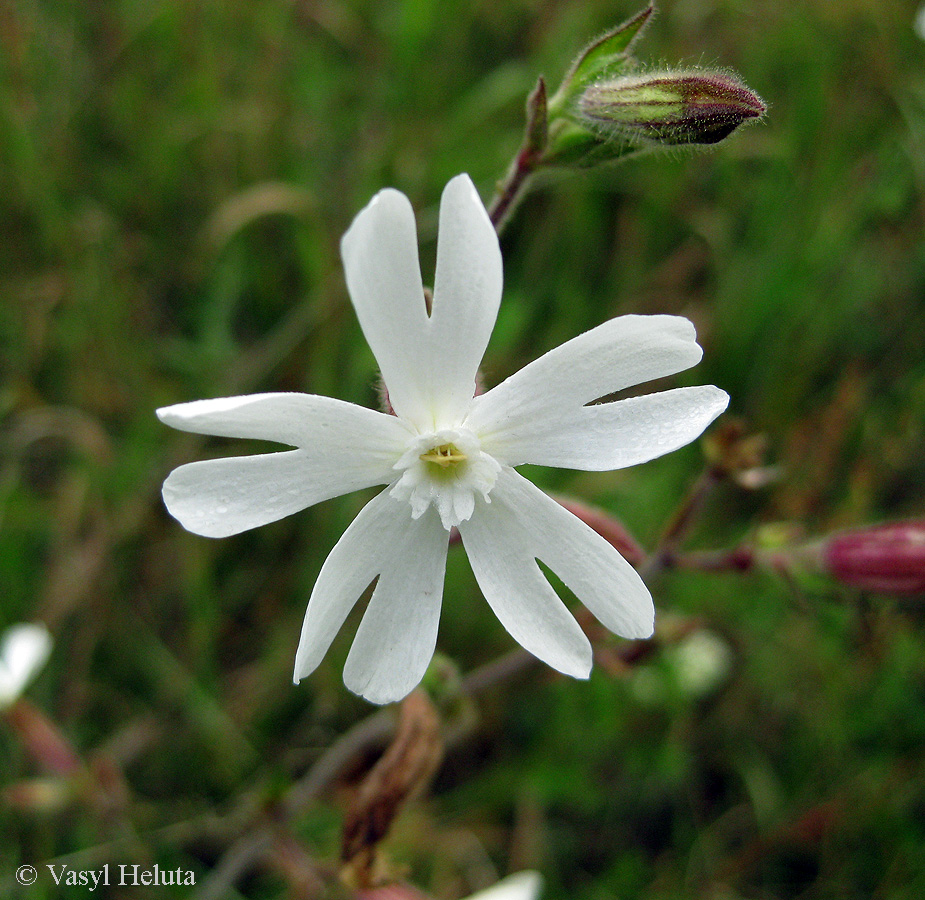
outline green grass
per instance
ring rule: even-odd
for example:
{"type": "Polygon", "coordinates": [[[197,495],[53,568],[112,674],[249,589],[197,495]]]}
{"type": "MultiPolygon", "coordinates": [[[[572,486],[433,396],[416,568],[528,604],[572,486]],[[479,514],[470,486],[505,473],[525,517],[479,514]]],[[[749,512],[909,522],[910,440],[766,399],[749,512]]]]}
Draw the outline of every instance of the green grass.
{"type": "MultiPolygon", "coordinates": [[[[0,11],[0,625],[39,618],[55,635],[54,657],[27,695],[71,742],[89,773],[49,806],[14,802],[24,781],[46,774],[5,723],[0,729],[0,881],[16,868],[86,851],[80,859],[191,868],[201,885],[238,834],[209,832],[201,817],[274,799],[368,709],[339,680],[356,616],[315,676],[293,688],[290,670],[305,604],[322,562],[364,498],[344,497],[238,538],[212,542],[186,533],[162,509],[158,485],[177,463],[253,450],[254,444],[193,440],[156,422],[157,405],[262,390],[304,390],[374,405],[376,368],[348,302],[337,251],[340,235],[373,192],[389,184],[407,193],[419,212],[425,273],[433,259],[437,200],[448,177],[467,170],[487,199],[519,142],[524,98],[542,72],[554,85],[584,41],[636,10],[632,4],[357,2],[26,1],[0,11]]],[[[505,300],[484,368],[490,382],[615,313],[674,312],[693,318],[706,348],[703,363],[676,383],[716,383],[731,393],[731,412],[765,435],[782,479],[755,494],[723,486],[691,537],[696,548],[727,547],[767,523],[788,522],[810,533],[920,513],[925,492],[925,46],[911,31],[916,2],[666,2],[637,50],[644,61],[731,66],[769,103],[768,117],[709,153],[676,152],[550,181],[525,200],[504,235],[505,300]]],[[[626,676],[597,667],[589,683],[566,682],[539,668],[478,698],[473,730],[450,751],[431,791],[408,808],[385,848],[434,897],[458,897],[511,868],[539,867],[548,899],[912,898],[923,895],[925,648],[921,598],[903,601],[821,585],[795,587],[774,576],[667,574],[652,584],[659,612],[697,617],[735,649],[733,671],[711,695],[695,700],[674,689],[660,650],[644,662],[669,689],[646,700],[626,676]]],[[[650,547],[703,463],[696,446],[639,468],[606,476],[536,471],[539,482],[611,509],[650,547]]],[[[511,648],[458,551],[450,564],[439,646],[466,672],[511,648]]],[[[335,866],[344,798],[333,791],[295,817],[290,832],[312,859],[335,866]]],[[[291,897],[280,851],[228,896],[291,897]]],[[[57,897],[46,876],[28,897],[57,897]]]]}

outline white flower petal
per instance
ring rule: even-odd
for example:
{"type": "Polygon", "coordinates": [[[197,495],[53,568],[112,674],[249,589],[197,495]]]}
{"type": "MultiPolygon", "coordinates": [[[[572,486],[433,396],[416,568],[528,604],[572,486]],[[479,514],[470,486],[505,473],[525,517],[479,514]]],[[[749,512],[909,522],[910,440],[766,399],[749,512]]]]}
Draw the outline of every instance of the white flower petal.
{"type": "Polygon", "coordinates": [[[503,286],[502,259],[496,231],[468,175],[458,175],[447,184],[441,200],[431,329],[430,356],[427,367],[430,401],[446,419],[434,424],[435,428],[456,424],[465,412],[475,392],[476,374],[495,323],[503,286]]]}
{"type": "Polygon", "coordinates": [[[398,415],[418,424],[428,419],[420,361],[421,348],[426,347],[429,327],[419,263],[415,219],[411,204],[404,195],[393,189],[386,189],[379,192],[356,217],[340,243],[348,290],[366,339],[378,363],[388,391],[391,405],[398,415]]]}
{"type": "Polygon", "coordinates": [[[0,709],[6,708],[16,701],[36,673],[43,667],[51,652],[52,646],[51,636],[44,624],[22,623],[10,627],[4,632],[0,646],[0,709]]]}
{"type": "Polygon", "coordinates": [[[557,418],[574,411],[586,404],[631,386],[679,372],[696,364],[702,356],[693,325],[686,319],[673,316],[643,316],[629,315],[612,319],[550,351],[475,400],[465,423],[488,447],[505,446],[512,455],[503,460],[514,466],[524,461],[516,451],[530,448],[518,446],[522,435],[524,444],[535,439],[539,427],[549,419],[554,430],[557,418]]]}
{"type": "Polygon", "coordinates": [[[571,408],[552,405],[544,418],[522,423],[516,431],[483,440],[487,451],[511,465],[529,463],[582,470],[607,471],[643,463],[684,446],[697,438],[712,421],[726,409],[729,398],[725,392],[713,386],[692,386],[601,404],[571,408]]]}
{"type": "Polygon", "coordinates": [[[210,537],[226,537],[282,518],[321,501],[376,484],[385,484],[394,478],[393,466],[407,442],[410,431],[395,417],[331,398],[293,393],[275,393],[197,401],[160,409],[157,414],[165,423],[182,430],[227,437],[268,439],[298,445],[295,451],[196,462],[177,468],[165,481],[162,494],[168,510],[191,532],[210,537]]]}
{"type": "Polygon", "coordinates": [[[398,529],[380,534],[379,539],[390,551],[358,630],[344,668],[344,682],[349,689],[374,703],[381,704],[400,700],[419,684],[433,656],[441,607],[449,532],[443,527],[435,510],[431,508],[416,520],[409,519],[398,529]]]}
{"type": "Polygon", "coordinates": [[[333,456],[312,448],[273,453],[193,462],[175,469],[164,482],[162,493],[167,510],[189,531],[207,537],[226,537],[278,520],[324,500],[377,484],[387,483],[394,475],[388,460],[369,459],[372,454],[357,453],[354,457],[348,452],[333,456]]]}
{"type": "Polygon", "coordinates": [[[298,447],[317,448],[320,453],[331,453],[341,457],[344,453],[360,453],[385,458],[393,448],[400,449],[407,440],[408,431],[396,417],[328,397],[298,393],[266,393],[182,403],[156,410],[158,417],[166,424],[180,430],[201,434],[234,438],[252,438],[274,441],[298,447]],[[375,452],[369,450],[372,445],[377,448],[375,452]]]}
{"type": "Polygon", "coordinates": [[[322,567],[307,608],[295,663],[294,678],[296,682],[314,671],[364,589],[379,575],[379,579],[345,664],[344,679],[348,688],[378,704],[400,699],[418,684],[433,656],[441,603],[448,535],[433,509],[413,521],[408,504],[393,500],[385,490],[366,505],[335,546],[322,567]]]}
{"type": "Polygon", "coordinates": [[[650,593],[637,572],[608,541],[530,482],[511,469],[504,469],[491,495],[492,507],[498,505],[510,510],[509,516],[525,534],[524,540],[531,553],[547,565],[607,629],[626,638],[646,638],[652,636],[654,621],[654,607],[650,593]]]}
{"type": "Polygon", "coordinates": [[[534,871],[522,871],[509,876],[488,888],[471,895],[467,900],[535,900],[539,895],[542,884],[542,879],[539,873],[534,871]]]}
{"type": "Polygon", "coordinates": [[[364,590],[385,567],[395,549],[390,536],[403,532],[410,517],[408,505],[392,499],[387,491],[383,491],[367,503],[341,537],[325,561],[313,589],[304,618],[294,671],[294,682],[308,675],[317,667],[347,616],[364,590]]]}
{"type": "Polygon", "coordinates": [[[489,504],[479,498],[472,518],[458,526],[473,571],[485,598],[505,628],[523,647],[556,670],[578,678],[588,678],[592,664],[592,651],[589,641],[536,564],[537,553],[525,531],[521,512],[516,505],[517,497],[508,498],[507,484],[510,479],[521,477],[511,469],[504,469],[499,476],[489,504]]]}
{"type": "Polygon", "coordinates": [[[490,495],[513,509],[526,532],[533,552],[552,570],[605,628],[626,638],[651,638],[655,619],[652,597],[639,574],[617,551],[612,544],[517,472],[511,471],[511,476],[490,495]]]}

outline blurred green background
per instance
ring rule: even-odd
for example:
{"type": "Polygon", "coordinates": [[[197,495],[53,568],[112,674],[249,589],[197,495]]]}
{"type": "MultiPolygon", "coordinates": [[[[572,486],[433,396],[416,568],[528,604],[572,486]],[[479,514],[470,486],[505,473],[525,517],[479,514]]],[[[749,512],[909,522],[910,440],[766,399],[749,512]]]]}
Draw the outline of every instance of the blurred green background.
{"type": "MultiPolygon", "coordinates": [[[[302,390],[375,405],[375,366],[346,297],[337,249],[342,231],[375,191],[389,184],[407,193],[418,211],[426,282],[433,259],[437,200],[448,177],[468,171],[487,200],[520,141],[524,98],[541,72],[554,85],[587,39],[637,11],[633,0],[472,2],[292,0],[3,1],[0,10],[0,625],[41,619],[55,635],[54,655],[27,695],[72,745],[86,769],[65,781],[48,774],[7,724],[0,724],[0,879],[9,890],[16,865],[68,859],[75,867],[134,862],[194,870],[202,887],[241,830],[205,828],[208,816],[271,803],[369,708],[340,683],[355,614],[316,675],[294,688],[290,671],[306,601],[323,560],[366,497],[351,495],[242,536],[215,542],[188,534],[164,512],[157,490],[171,467],[196,458],[256,451],[254,443],[205,442],[162,427],[153,409],[185,400],[268,390],[302,390]]],[[[769,103],[768,116],[711,152],[652,155],[545,183],[521,205],[504,236],[506,295],[484,368],[489,384],[604,318],[627,312],[674,312],[694,319],[706,350],[703,363],[675,383],[715,383],[732,394],[730,412],[764,435],[781,480],[754,493],[722,487],[690,537],[691,548],[729,547],[774,522],[814,536],[845,526],[921,514],[925,472],[925,44],[912,30],[917,3],[897,0],[664,0],[636,55],[650,64],[731,67],[769,103]]],[[[469,733],[450,750],[431,791],[404,812],[386,845],[391,861],[437,898],[458,898],[513,868],[538,867],[546,877],[545,899],[918,898],[925,895],[925,629],[921,602],[771,576],[673,572],[651,585],[663,622],[694,616],[729,652],[729,671],[700,691],[689,690],[667,650],[624,672],[599,665],[588,683],[569,682],[539,667],[478,697],[469,733]]],[[[636,469],[606,474],[534,471],[537,480],[613,511],[650,547],[703,464],[697,445],[636,469]]],[[[458,550],[451,554],[439,646],[465,672],[512,648],[458,550]]],[[[313,860],[336,866],[343,796],[332,792],[302,810],[285,830],[313,860]]],[[[222,897],[304,897],[283,848],[250,870],[222,897]]],[[[42,874],[28,897],[70,897],[42,874]]],[[[157,896],[188,896],[190,889],[159,888],[157,896]]]]}

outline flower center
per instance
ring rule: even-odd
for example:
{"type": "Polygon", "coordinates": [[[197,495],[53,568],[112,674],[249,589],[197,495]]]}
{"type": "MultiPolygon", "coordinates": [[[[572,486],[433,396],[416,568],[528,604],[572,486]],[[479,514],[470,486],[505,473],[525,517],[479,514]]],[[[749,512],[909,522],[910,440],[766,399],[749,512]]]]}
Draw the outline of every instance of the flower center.
{"type": "Polygon", "coordinates": [[[419,459],[425,462],[435,464],[443,468],[448,468],[457,463],[465,461],[467,458],[466,454],[461,452],[453,443],[447,443],[432,449],[426,453],[421,454],[419,459]]]}
{"type": "Polygon", "coordinates": [[[418,518],[433,504],[447,530],[470,518],[474,509],[477,492],[489,503],[489,494],[501,469],[498,462],[482,451],[477,437],[467,428],[450,428],[415,437],[394,467],[401,474],[390,490],[392,497],[410,502],[413,518],[418,518]]]}

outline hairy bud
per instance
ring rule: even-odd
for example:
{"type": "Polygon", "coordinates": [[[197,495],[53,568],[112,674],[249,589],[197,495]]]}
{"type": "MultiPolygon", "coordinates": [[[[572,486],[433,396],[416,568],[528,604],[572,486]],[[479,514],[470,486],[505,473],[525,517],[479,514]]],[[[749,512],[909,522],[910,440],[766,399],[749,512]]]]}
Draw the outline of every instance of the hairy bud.
{"type": "Polygon", "coordinates": [[[727,137],[744,122],[762,117],[767,107],[756,94],[735,78],[722,73],[664,72],[624,76],[588,86],[577,100],[575,111],[577,120],[602,137],[612,136],[638,142],[652,142],[669,145],[714,144],[727,137]]]}
{"type": "Polygon", "coordinates": [[[523,145],[529,149],[530,172],[537,168],[585,168],[629,157],[647,148],[686,145],[712,145],[724,139],[746,121],[762,117],[767,109],[761,99],[735,77],[720,72],[668,71],[641,74],[632,52],[655,12],[651,2],[630,19],[591,42],[577,57],[556,91],[547,100],[544,92],[542,109],[528,103],[528,138],[523,145]]]}
{"type": "Polygon", "coordinates": [[[562,496],[554,496],[557,502],[608,541],[631,565],[638,566],[646,560],[646,553],[622,522],[606,511],[583,503],[575,498],[562,496]]]}

